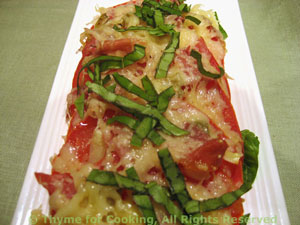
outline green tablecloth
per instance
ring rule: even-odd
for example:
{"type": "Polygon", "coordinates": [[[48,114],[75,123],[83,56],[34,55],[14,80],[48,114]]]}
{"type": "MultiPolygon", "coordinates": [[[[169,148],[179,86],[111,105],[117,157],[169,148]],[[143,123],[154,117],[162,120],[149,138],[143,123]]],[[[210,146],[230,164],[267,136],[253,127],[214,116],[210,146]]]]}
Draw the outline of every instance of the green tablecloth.
{"type": "MultiPolygon", "coordinates": [[[[0,171],[1,175],[0,196],[0,225],[6,225],[10,223],[16,204],[47,101],[55,74],[77,4],[77,0],[0,0],[0,59],[0,97],[0,129],[0,171]]],[[[298,172],[300,171],[300,155],[297,151],[297,141],[300,137],[300,121],[299,116],[300,106],[300,21],[298,17],[300,10],[300,0],[240,0],[239,2],[258,81],[268,122],[281,180],[290,218],[292,224],[299,224],[298,217],[300,195],[298,191],[300,184],[298,172]]]]}

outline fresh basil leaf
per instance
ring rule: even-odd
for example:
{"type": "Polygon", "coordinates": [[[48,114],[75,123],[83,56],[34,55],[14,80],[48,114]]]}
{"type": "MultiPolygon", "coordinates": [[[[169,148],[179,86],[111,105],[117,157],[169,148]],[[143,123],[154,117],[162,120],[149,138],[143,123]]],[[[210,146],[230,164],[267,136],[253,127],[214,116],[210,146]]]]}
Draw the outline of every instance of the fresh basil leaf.
{"type": "Polygon", "coordinates": [[[107,87],[105,88],[110,92],[114,92],[116,87],[116,84],[113,84],[107,87]]]}
{"type": "Polygon", "coordinates": [[[156,70],[155,78],[164,78],[168,75],[167,74],[169,67],[173,60],[175,56],[175,52],[179,45],[179,37],[180,33],[179,32],[175,32],[173,33],[172,34],[171,39],[163,54],[160,59],[158,66],[156,70]]]}
{"type": "Polygon", "coordinates": [[[147,31],[152,35],[158,36],[162,36],[166,34],[166,33],[159,28],[157,26],[156,28],[141,26],[131,26],[125,29],[120,28],[115,25],[113,28],[117,31],[119,32],[134,31],[139,30],[143,30],[147,31]]]}
{"type": "Polygon", "coordinates": [[[102,81],[102,85],[104,85],[108,83],[111,79],[110,75],[106,75],[104,79],[102,81]]]}
{"type": "Polygon", "coordinates": [[[123,124],[127,126],[132,129],[136,129],[136,128],[138,124],[137,120],[134,119],[130,117],[126,116],[114,116],[114,117],[107,120],[107,124],[111,124],[115,122],[118,122],[123,124]]]}
{"type": "Polygon", "coordinates": [[[219,29],[222,35],[224,40],[228,37],[228,35],[224,29],[221,25],[218,17],[217,12],[215,12],[215,16],[218,22],[219,28],[219,29]]]}
{"type": "Polygon", "coordinates": [[[192,16],[186,16],[185,19],[187,19],[193,22],[198,25],[202,22],[197,18],[192,16]]]}
{"type": "Polygon", "coordinates": [[[249,221],[250,213],[248,214],[246,214],[239,218],[239,224],[242,225],[247,225],[249,221]]]}
{"type": "Polygon", "coordinates": [[[145,47],[141,45],[135,44],[134,47],[134,51],[130,53],[128,53],[125,57],[124,55],[123,62],[123,68],[128,66],[143,58],[145,55],[145,47]]]}
{"type": "Polygon", "coordinates": [[[84,93],[82,93],[81,96],[80,96],[76,99],[74,103],[78,113],[81,119],[84,117],[84,93]]]}
{"type": "Polygon", "coordinates": [[[157,146],[159,146],[166,141],[165,140],[158,132],[157,132],[153,129],[148,133],[147,138],[157,146]]]}
{"type": "Polygon", "coordinates": [[[157,108],[161,113],[165,112],[168,107],[169,103],[169,102],[171,99],[175,94],[175,92],[172,86],[170,87],[159,94],[158,99],[158,103],[157,108]]]}
{"type": "Polygon", "coordinates": [[[202,55],[198,52],[192,49],[191,53],[190,55],[197,60],[198,69],[202,75],[215,79],[221,78],[225,73],[224,69],[223,68],[219,66],[220,73],[219,74],[215,74],[205,70],[202,63],[202,55]]]}
{"type": "Polygon", "coordinates": [[[154,102],[154,106],[157,105],[157,99],[158,95],[154,87],[152,82],[151,81],[148,77],[149,76],[145,76],[141,79],[143,87],[145,91],[148,95],[150,103],[150,104],[154,102]]]}
{"type": "Polygon", "coordinates": [[[150,100],[150,99],[147,93],[124,76],[119,75],[121,74],[115,73],[114,72],[113,76],[116,82],[123,88],[129,92],[134,94],[148,101],[150,100]]]}

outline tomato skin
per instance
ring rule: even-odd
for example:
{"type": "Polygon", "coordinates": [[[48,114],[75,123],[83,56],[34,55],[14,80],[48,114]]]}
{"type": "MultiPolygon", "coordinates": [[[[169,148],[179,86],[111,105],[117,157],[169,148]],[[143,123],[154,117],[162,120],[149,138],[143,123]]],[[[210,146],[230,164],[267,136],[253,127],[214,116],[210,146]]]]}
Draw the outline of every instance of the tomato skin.
{"type": "Polygon", "coordinates": [[[230,125],[232,130],[240,134],[241,137],[241,135],[235,112],[232,105],[230,100],[224,92],[220,87],[218,83],[214,80],[208,80],[206,86],[207,91],[211,90],[212,89],[217,90],[221,98],[225,103],[226,106],[223,111],[224,121],[225,122],[230,125]]]}
{"type": "Polygon", "coordinates": [[[242,161],[243,161],[241,158],[238,164],[233,164],[224,160],[223,161],[221,165],[216,173],[220,173],[225,175],[226,177],[228,172],[230,173],[230,178],[233,183],[236,187],[235,189],[239,188],[240,186],[243,182],[243,178],[242,161]]]}
{"type": "Polygon", "coordinates": [[[215,171],[220,165],[222,161],[223,156],[228,146],[225,141],[218,139],[213,139],[205,142],[203,145],[186,156],[188,157],[180,162],[180,168],[183,174],[192,181],[202,181],[206,178],[209,177],[210,173],[215,171]]]}
{"type": "Polygon", "coordinates": [[[112,118],[112,117],[116,115],[116,111],[112,109],[106,109],[104,113],[103,118],[102,118],[104,122],[107,122],[107,120],[112,118]]]}
{"type": "Polygon", "coordinates": [[[203,38],[201,37],[198,41],[195,47],[196,47],[198,51],[202,54],[205,54],[209,59],[210,64],[219,72],[220,71],[218,63],[213,55],[208,48],[203,38]]]}
{"type": "Polygon", "coordinates": [[[240,217],[243,216],[244,212],[243,207],[243,199],[241,198],[239,199],[232,204],[232,205],[227,208],[228,209],[231,211],[231,217],[234,218],[235,221],[238,221],[232,224],[234,224],[239,225],[239,221],[238,223],[240,217]]]}
{"type": "Polygon", "coordinates": [[[95,42],[97,42],[95,38],[90,39],[92,40],[87,41],[82,51],[82,55],[84,56],[97,55],[100,49],[99,48],[100,47],[100,43],[98,43],[99,47],[97,48],[97,43],[95,42]]]}
{"type": "Polygon", "coordinates": [[[78,124],[77,125],[73,125],[73,121],[76,117],[74,116],[71,121],[70,124],[69,130],[66,139],[66,143],[70,144],[74,149],[75,153],[78,158],[80,162],[87,162],[87,161],[89,157],[90,145],[90,141],[93,135],[93,133],[96,127],[97,127],[97,121],[99,120],[89,116],[89,117],[86,118],[78,124]]]}
{"type": "Polygon", "coordinates": [[[65,195],[67,198],[71,199],[76,192],[72,176],[68,173],[63,173],[63,174],[53,171],[51,175],[47,174],[35,172],[35,176],[39,184],[40,184],[45,188],[46,188],[50,196],[51,195],[58,189],[61,189],[61,193],[65,195]]]}
{"type": "Polygon", "coordinates": [[[111,41],[113,40],[105,40],[103,43],[102,47],[100,51],[101,54],[107,54],[111,53],[115,51],[122,51],[128,53],[132,51],[133,51],[133,47],[134,43],[132,40],[133,39],[125,38],[111,41]]]}

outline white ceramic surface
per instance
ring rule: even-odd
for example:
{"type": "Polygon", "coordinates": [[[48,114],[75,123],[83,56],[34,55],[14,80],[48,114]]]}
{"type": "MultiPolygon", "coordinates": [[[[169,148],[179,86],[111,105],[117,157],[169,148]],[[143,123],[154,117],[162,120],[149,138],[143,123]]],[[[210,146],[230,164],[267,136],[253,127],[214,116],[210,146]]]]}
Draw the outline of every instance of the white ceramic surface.
{"type": "MultiPolygon", "coordinates": [[[[189,0],[188,4],[195,4],[200,3],[204,5],[206,9],[212,9],[217,11],[222,24],[229,36],[227,40],[227,45],[228,53],[225,60],[225,65],[227,73],[235,79],[230,82],[232,97],[232,101],[241,129],[247,128],[256,133],[260,140],[260,156],[259,154],[260,165],[256,181],[252,190],[246,194],[245,212],[250,213],[253,221],[248,225],[257,224],[270,224],[257,220],[269,217],[276,217],[276,223],[271,224],[286,225],[290,225],[283,195],[266,120],[264,111],[250,54],[237,0],[189,0]]],[[[76,12],[64,49],[50,95],[40,129],[26,175],[12,222],[13,225],[29,225],[29,218],[32,210],[41,207],[44,213],[48,214],[48,194],[46,190],[36,182],[34,175],[35,171],[50,173],[51,167],[49,158],[58,152],[63,143],[62,136],[66,134],[67,130],[67,126],[65,122],[66,102],[66,96],[71,89],[71,85],[74,72],[81,57],[81,53],[75,54],[80,46],[79,37],[83,30],[96,14],[95,9],[95,5],[106,7],[118,4],[127,0],[80,0],[76,12]]]]}

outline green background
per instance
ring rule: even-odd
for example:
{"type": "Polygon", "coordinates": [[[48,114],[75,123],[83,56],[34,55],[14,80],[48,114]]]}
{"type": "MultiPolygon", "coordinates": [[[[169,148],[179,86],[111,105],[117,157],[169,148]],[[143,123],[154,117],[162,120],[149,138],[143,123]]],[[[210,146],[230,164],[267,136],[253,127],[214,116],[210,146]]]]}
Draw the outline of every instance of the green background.
{"type": "MultiPolygon", "coordinates": [[[[6,225],[10,224],[32,151],[63,48],[67,37],[77,4],[77,0],[0,0],[0,94],[1,98],[0,103],[0,172],[1,176],[0,191],[0,225],[6,225]]],[[[299,177],[300,161],[297,145],[300,135],[299,129],[300,125],[299,113],[300,105],[300,21],[298,16],[300,12],[300,0],[239,0],[243,20],[262,97],[282,184],[290,219],[292,224],[299,224],[298,217],[300,197],[299,191],[300,181],[299,177]]]]}

